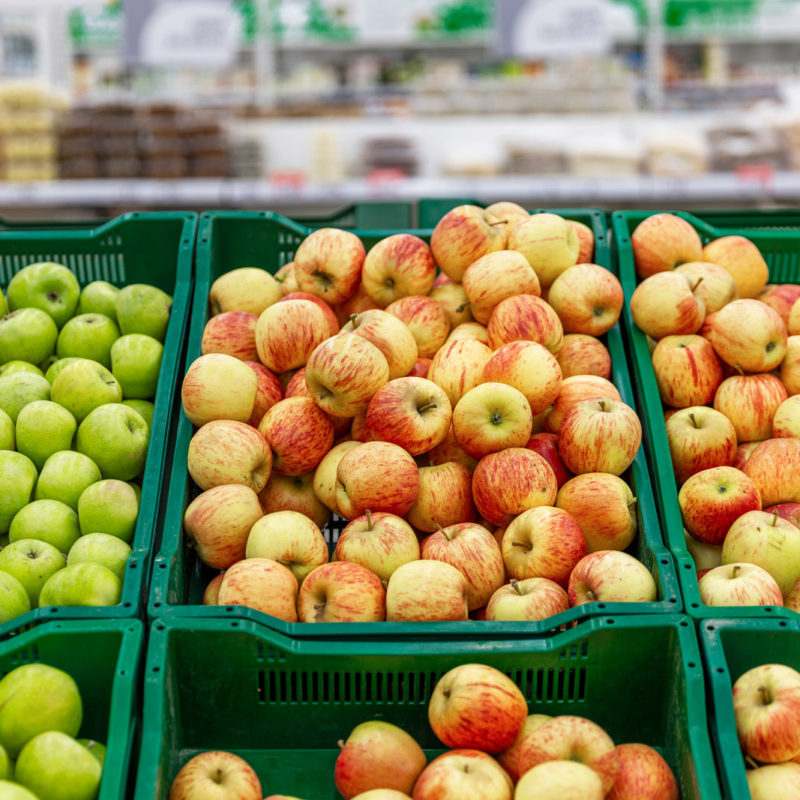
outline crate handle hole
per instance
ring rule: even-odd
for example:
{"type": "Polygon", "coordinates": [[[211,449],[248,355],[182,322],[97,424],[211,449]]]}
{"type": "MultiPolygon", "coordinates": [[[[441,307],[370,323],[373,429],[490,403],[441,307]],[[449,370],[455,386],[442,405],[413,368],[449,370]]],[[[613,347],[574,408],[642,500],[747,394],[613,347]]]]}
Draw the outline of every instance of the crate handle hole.
{"type": "Polygon", "coordinates": [[[156,627],[157,630],[162,631],[166,628],[165,627],[163,624],[158,624],[156,627]]]}
{"type": "Polygon", "coordinates": [[[719,667],[715,670],[719,673],[724,673],[724,668],[720,667],[719,667]]]}
{"type": "Polygon", "coordinates": [[[661,561],[661,563],[665,565],[669,564],[669,559],[667,558],[662,558],[661,561]]]}
{"type": "Polygon", "coordinates": [[[787,622],[785,621],[780,621],[779,624],[781,627],[785,627],[787,626],[787,622]]]}
{"type": "Polygon", "coordinates": [[[688,622],[684,620],[680,622],[680,624],[682,627],[686,627],[688,626],[688,622]]]}
{"type": "Polygon", "coordinates": [[[691,603],[691,607],[694,608],[698,608],[699,606],[699,604],[697,603],[691,603]]]}
{"type": "Polygon", "coordinates": [[[690,668],[693,668],[697,665],[693,662],[688,662],[687,666],[690,668]]]}
{"type": "Polygon", "coordinates": [[[232,622],[230,626],[234,628],[239,627],[240,622],[232,622]]]}
{"type": "Polygon", "coordinates": [[[158,565],[160,569],[166,569],[167,565],[164,563],[159,563],[159,565],[158,565]]]}
{"type": "Polygon", "coordinates": [[[132,604],[129,602],[127,602],[122,605],[126,608],[130,608],[132,604]]]}
{"type": "Polygon", "coordinates": [[[767,606],[765,606],[765,611],[767,612],[771,612],[774,610],[773,607],[767,606]]]}
{"type": "Polygon", "coordinates": [[[158,608],[161,607],[161,603],[159,602],[154,602],[153,604],[154,608],[158,608]]]}
{"type": "Polygon", "coordinates": [[[152,670],[155,674],[156,673],[160,672],[160,667],[156,666],[152,668],[152,670]]]}

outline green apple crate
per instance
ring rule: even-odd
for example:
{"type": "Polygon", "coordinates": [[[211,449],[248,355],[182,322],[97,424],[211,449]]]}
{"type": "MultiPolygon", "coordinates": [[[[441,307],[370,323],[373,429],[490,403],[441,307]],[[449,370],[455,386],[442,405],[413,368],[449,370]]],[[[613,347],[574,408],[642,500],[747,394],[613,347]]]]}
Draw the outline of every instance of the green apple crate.
{"type": "Polygon", "coordinates": [[[706,619],[700,624],[699,631],[709,690],[709,704],[710,730],[721,782],[725,796],[731,800],[750,800],[743,755],[737,736],[732,699],[732,686],[744,672],[764,664],[781,664],[800,671],[800,616],[793,619],[706,619]]]}
{"type": "Polygon", "coordinates": [[[259,774],[264,794],[288,794],[311,800],[335,800],[333,771],[338,742],[360,723],[375,718],[399,725],[417,740],[430,758],[445,750],[428,726],[427,705],[440,676],[460,663],[484,663],[505,672],[523,691],[530,713],[582,715],[602,726],[616,743],[640,742],[658,748],[674,772],[684,800],[716,800],[721,797],[708,733],[702,666],[694,626],[686,615],[650,615],[593,618],[548,638],[394,642],[376,639],[358,644],[339,640],[296,641],[246,620],[160,619],[152,624],[146,663],[143,732],[134,800],[165,800],[177,771],[191,757],[204,750],[228,750],[242,756],[259,774]]]}
{"type": "Polygon", "coordinates": [[[291,217],[295,222],[309,228],[334,227],[348,229],[358,229],[405,230],[412,227],[412,205],[408,203],[391,201],[366,201],[341,208],[327,215],[291,217]]]}
{"type": "Polygon", "coordinates": [[[77,684],[82,701],[83,717],[78,736],[92,739],[107,747],[100,786],[97,800],[123,800],[130,796],[133,768],[139,731],[139,696],[141,660],[144,649],[144,629],[141,620],[71,620],[47,622],[0,643],[0,678],[22,665],[37,663],[54,667],[68,673],[77,684]]]}
{"type": "MultiPolygon", "coordinates": [[[[175,616],[256,620],[292,637],[456,636],[473,637],[546,635],[580,619],[599,614],[674,613],[682,610],[675,567],[662,538],[642,447],[626,477],[637,497],[638,533],[629,551],[653,573],[658,589],[658,600],[647,603],[590,603],[572,608],[541,622],[428,622],[334,623],[288,623],[245,606],[202,606],[202,593],[215,572],[206,567],[184,541],[182,531],[183,512],[197,491],[189,477],[186,458],[193,429],[180,407],[180,397],[176,397],[177,427],[172,476],[160,528],[164,531],[161,546],[154,563],[149,606],[150,617],[175,616]]],[[[292,259],[296,248],[310,230],[271,212],[227,212],[203,213],[199,225],[195,286],[186,359],[187,364],[200,355],[201,338],[208,315],[208,294],[211,283],[223,272],[246,265],[261,265],[273,271],[292,259]]],[[[614,381],[624,401],[634,403],[621,331],[619,323],[605,336],[611,356],[614,381]]],[[[613,270],[602,212],[590,210],[572,211],[569,216],[592,226],[596,239],[596,261],[613,270]]],[[[385,231],[356,231],[368,248],[391,232],[385,231]]],[[[332,549],[340,528],[335,523],[323,533],[332,549]]],[[[415,230],[422,238],[429,238],[431,230],[415,230]]]]}
{"type": "Polygon", "coordinates": [[[93,229],[28,230],[0,231],[0,287],[5,288],[13,276],[28,264],[41,261],[54,261],[64,264],[76,275],[81,286],[94,280],[104,280],[119,286],[135,283],[148,283],[158,287],[173,297],[158,381],[147,459],[142,479],[142,491],[139,514],[123,581],[120,603],[112,607],[54,606],[34,609],[0,625],[0,638],[45,620],[127,618],[136,617],[143,611],[154,548],[156,513],[162,493],[169,453],[168,443],[171,427],[174,393],[180,381],[181,362],[192,284],[192,264],[197,214],[182,212],[143,213],[136,212],[123,215],[93,229]]]}
{"type": "Polygon", "coordinates": [[[106,219],[69,219],[63,220],[41,219],[34,219],[12,220],[0,215],[0,232],[27,232],[37,230],[63,230],[96,228],[105,223],[106,219]]]}
{"type": "MultiPolygon", "coordinates": [[[[630,235],[639,223],[656,211],[615,211],[612,216],[614,243],[618,255],[619,273],[625,296],[623,314],[643,426],[643,438],[650,466],[666,541],[675,560],[686,613],[696,618],[800,618],[795,612],[779,606],[740,606],[736,607],[708,606],[701,602],[694,560],[686,548],[683,525],[678,499],[678,487],[674,476],[659,392],[646,336],[634,323],[630,309],[630,299],[637,282],[630,235]]],[[[757,246],[769,266],[769,283],[797,282],[800,278],[800,231],[779,228],[744,228],[716,227],[689,213],[677,211],[672,213],[685,219],[694,226],[704,244],[721,236],[739,234],[747,237],[757,246]]]]}

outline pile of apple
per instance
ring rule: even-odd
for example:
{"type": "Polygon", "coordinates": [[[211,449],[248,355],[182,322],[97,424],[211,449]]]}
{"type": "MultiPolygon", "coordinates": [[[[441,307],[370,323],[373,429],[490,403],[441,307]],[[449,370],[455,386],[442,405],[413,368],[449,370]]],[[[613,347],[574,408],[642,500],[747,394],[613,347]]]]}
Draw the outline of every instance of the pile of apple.
{"type": "MultiPolygon", "coordinates": [[[[655,749],[642,743],[616,745],[604,729],[587,718],[565,715],[530,714],[524,695],[511,679],[495,668],[481,664],[464,664],[450,670],[439,679],[428,704],[428,718],[434,734],[450,750],[429,762],[417,741],[400,727],[381,719],[360,723],[340,745],[334,771],[336,790],[347,800],[549,800],[679,800],[677,782],[668,764],[655,749]]],[[[231,753],[212,751],[197,755],[182,767],[172,783],[169,800],[199,800],[206,796],[210,780],[217,783],[219,800],[262,800],[262,788],[255,772],[245,761],[231,753]]],[[[265,800],[300,800],[286,795],[272,794],[265,800]]]]}
{"type": "Polygon", "coordinates": [[[689,552],[695,557],[702,603],[715,606],[782,605],[800,611],[800,368],[800,284],[768,285],[768,267],[757,247],[747,238],[733,234],[713,240],[704,247],[692,225],[675,215],[661,213],[643,219],[631,236],[637,274],[642,279],[630,299],[633,321],[651,339],[653,368],[665,411],[666,429],[689,552]]]}
{"type": "Polygon", "coordinates": [[[76,739],[82,725],[83,707],[79,689],[72,677],[62,670],[45,664],[35,663],[17,667],[0,680],[0,796],[5,800],[94,800],[98,794],[106,751],[105,746],[91,739],[76,739]]]}
{"type": "Polygon", "coordinates": [[[156,287],[136,283],[120,289],[104,281],[89,282],[82,291],[74,274],[62,264],[42,262],[25,266],[10,280],[5,298],[0,291],[0,540],[0,621],[7,621],[37,606],[115,605],[120,601],[122,581],[135,528],[141,490],[136,482],[145,466],[155,393],[172,298],[156,287]]]}
{"type": "Polygon", "coordinates": [[[248,606],[290,622],[466,620],[542,620],[585,601],[654,601],[657,587],[647,567],[626,552],[636,533],[633,492],[622,478],[640,446],[641,425],[609,379],[611,359],[600,337],[616,323],[623,303],[621,285],[609,271],[588,261],[594,249],[591,231],[550,213],[532,215],[513,203],[483,209],[465,204],[444,215],[433,232],[430,245],[405,232],[382,239],[368,252],[356,234],[336,229],[315,230],[298,246],[294,260],[274,276],[260,268],[240,268],[219,276],[210,289],[211,314],[202,337],[202,354],[189,367],[181,389],[184,412],[197,429],[188,451],[188,471],[201,492],[185,510],[184,529],[200,560],[221,572],[207,587],[204,603],[248,606]],[[322,531],[333,513],[348,521],[331,556],[322,531]]]}
{"type": "Polygon", "coordinates": [[[763,664],[744,673],[734,682],[732,695],[737,734],[748,769],[747,780],[752,800],[800,800],[800,673],[786,664],[763,664]]]}

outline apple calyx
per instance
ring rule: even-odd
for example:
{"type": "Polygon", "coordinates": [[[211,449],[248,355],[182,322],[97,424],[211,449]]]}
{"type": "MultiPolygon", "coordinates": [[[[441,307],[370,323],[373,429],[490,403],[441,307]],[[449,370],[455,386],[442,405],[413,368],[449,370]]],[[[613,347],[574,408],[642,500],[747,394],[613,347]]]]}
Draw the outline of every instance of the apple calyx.
{"type": "Polygon", "coordinates": [[[333,285],[333,281],[327,273],[318,269],[316,269],[312,272],[312,276],[318,280],[321,284],[324,289],[328,289],[333,285]]]}
{"type": "Polygon", "coordinates": [[[370,509],[365,509],[365,514],[367,522],[367,530],[372,532],[373,528],[373,523],[371,511],[370,509]]]}
{"type": "Polygon", "coordinates": [[[498,425],[502,423],[503,419],[501,413],[495,410],[491,413],[490,418],[490,422],[494,425],[498,425]]]}
{"type": "Polygon", "coordinates": [[[598,317],[598,318],[603,316],[605,312],[605,309],[601,307],[594,307],[592,312],[594,317],[598,317]]]}

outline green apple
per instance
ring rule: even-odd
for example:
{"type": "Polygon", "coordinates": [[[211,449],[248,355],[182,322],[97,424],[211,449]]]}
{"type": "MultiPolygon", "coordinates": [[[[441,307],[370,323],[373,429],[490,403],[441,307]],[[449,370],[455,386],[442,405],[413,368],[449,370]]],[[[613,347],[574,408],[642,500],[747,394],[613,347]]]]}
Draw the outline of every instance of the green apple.
{"type": "Polygon", "coordinates": [[[133,489],[136,494],[137,502],[138,505],[141,505],[142,489],[141,485],[133,481],[127,481],[128,485],[133,489]]]}
{"type": "Polygon", "coordinates": [[[100,762],[101,769],[104,764],[106,753],[106,746],[96,741],[89,739],[82,738],[76,740],[81,744],[88,749],[91,754],[100,762]]]}
{"type": "Polygon", "coordinates": [[[92,411],[79,426],[76,436],[76,449],[90,458],[97,464],[104,478],[127,480],[137,477],[144,469],[148,449],[149,429],[146,422],[136,411],[119,403],[108,403],[92,411]]]}
{"type": "Polygon", "coordinates": [[[0,377],[8,376],[20,372],[27,372],[44,377],[44,374],[40,368],[30,362],[18,360],[13,360],[0,365],[0,377]]]}
{"type": "Polygon", "coordinates": [[[77,358],[71,357],[60,359],[57,358],[49,365],[45,372],[45,377],[51,385],[59,373],[68,365],[78,360],[77,358]]]}
{"type": "Polygon", "coordinates": [[[4,748],[0,745],[0,780],[4,781],[13,779],[13,765],[4,748]]]}
{"type": "Polygon", "coordinates": [[[144,334],[127,334],[117,339],[111,347],[111,369],[121,386],[124,399],[149,399],[155,395],[164,348],[159,340],[144,334]]]}
{"type": "Polygon", "coordinates": [[[99,789],[102,769],[96,758],[81,744],[71,737],[58,731],[51,731],[40,734],[28,741],[22,750],[15,766],[15,780],[44,800],[95,800],[99,789]]]}
{"type": "Polygon", "coordinates": [[[26,743],[35,736],[46,731],[60,731],[70,736],[77,736],[82,720],[82,704],[78,686],[70,675],[57,668],[41,663],[32,663],[17,667],[0,680],[0,743],[12,759],[16,759],[26,743]]]}
{"type": "Polygon", "coordinates": [[[120,603],[121,593],[121,581],[111,570],[97,563],[84,562],[69,565],[49,578],[43,586],[39,596],[39,606],[112,606],[120,603]]]}
{"type": "Polygon", "coordinates": [[[0,317],[0,363],[16,360],[21,360],[36,364],[40,363],[54,352],[58,334],[57,326],[51,317],[45,312],[37,308],[23,308],[0,317]]]}
{"type": "Polygon", "coordinates": [[[110,371],[97,362],[89,359],[79,359],[63,368],[53,381],[50,398],[70,411],[79,423],[94,409],[106,403],[119,403],[122,398],[121,387],[110,371]]]}
{"type": "Polygon", "coordinates": [[[74,435],[77,429],[76,420],[69,411],[57,403],[47,400],[38,400],[28,404],[19,412],[16,422],[15,434],[18,451],[28,456],[40,471],[46,461],[53,453],[71,448],[74,435]]]}
{"type": "Polygon", "coordinates": [[[151,430],[154,413],[154,404],[148,400],[134,399],[122,400],[122,403],[140,414],[147,424],[149,429],[151,430]]]}
{"type": "Polygon", "coordinates": [[[132,284],[121,289],[117,299],[117,318],[122,334],[137,333],[149,335],[163,343],[165,338],[172,301],[171,296],[155,286],[144,284],[132,284]]]}
{"type": "Polygon", "coordinates": [[[40,800],[37,797],[25,788],[18,784],[7,780],[0,780],[0,797],[3,800],[40,800]]]}
{"type": "Polygon", "coordinates": [[[78,500],[78,514],[80,529],[83,534],[100,532],[111,535],[126,542],[130,542],[134,535],[139,505],[135,491],[129,484],[121,480],[109,479],[97,482],[86,488],[78,500]]]}
{"type": "Polygon", "coordinates": [[[6,412],[0,409],[0,450],[15,450],[15,428],[14,421],[10,418],[6,412]]]}
{"type": "Polygon", "coordinates": [[[90,485],[102,479],[99,467],[85,454],[72,451],[58,451],[49,457],[42,468],[35,490],[35,499],[48,499],[59,500],[77,512],[78,500],[82,492],[90,485]]]}
{"type": "Polygon", "coordinates": [[[68,553],[73,545],[81,536],[77,513],[69,506],[58,500],[42,499],[33,501],[20,510],[11,522],[9,533],[10,542],[28,539],[35,539],[52,545],[64,554],[68,553]]]}
{"type": "Polygon", "coordinates": [[[0,552],[0,571],[16,578],[24,588],[27,594],[31,608],[37,607],[40,590],[47,579],[67,565],[65,555],[51,544],[35,539],[22,539],[8,544],[0,552]]]}
{"type": "Polygon", "coordinates": [[[60,331],[56,346],[56,354],[61,358],[70,357],[87,358],[98,362],[109,368],[111,364],[110,354],[112,344],[121,336],[115,320],[101,314],[90,313],[76,316],[69,320],[60,331]]]}
{"type": "MultiPolygon", "coordinates": [[[[39,308],[49,314],[60,329],[75,313],[80,295],[80,287],[75,275],[64,265],[52,262],[38,262],[25,267],[12,278],[7,288],[7,299],[11,310],[29,307],[39,308]]],[[[36,364],[43,359],[36,359],[36,364]]]]}
{"type": "Polygon", "coordinates": [[[24,587],[18,579],[10,574],[0,571],[0,623],[14,619],[30,610],[31,606],[29,597],[24,587]]]}
{"type": "Polygon", "coordinates": [[[8,532],[11,522],[21,508],[28,504],[35,485],[37,481],[37,470],[32,461],[26,456],[18,452],[4,450],[0,452],[0,533],[8,532]]]}
{"type": "Polygon", "coordinates": [[[104,533],[89,533],[79,538],[68,553],[67,564],[90,563],[100,564],[110,570],[122,581],[129,556],[131,552],[130,546],[117,537],[104,533]]]}
{"type": "Polygon", "coordinates": [[[1,288],[0,291],[0,317],[8,313],[8,307],[5,296],[1,288]]]}
{"type": "Polygon", "coordinates": [[[4,410],[11,418],[15,422],[20,411],[28,404],[37,400],[50,400],[50,385],[44,377],[28,372],[17,372],[5,377],[0,378],[0,409],[4,410]]]}
{"type": "Polygon", "coordinates": [[[78,307],[78,314],[93,313],[102,314],[116,321],[116,306],[120,289],[107,281],[98,280],[91,282],[85,286],[81,292],[78,307]]]}
{"type": "Polygon", "coordinates": [[[56,354],[52,354],[46,358],[38,364],[38,369],[44,374],[48,371],[51,366],[59,360],[56,354]]]}

